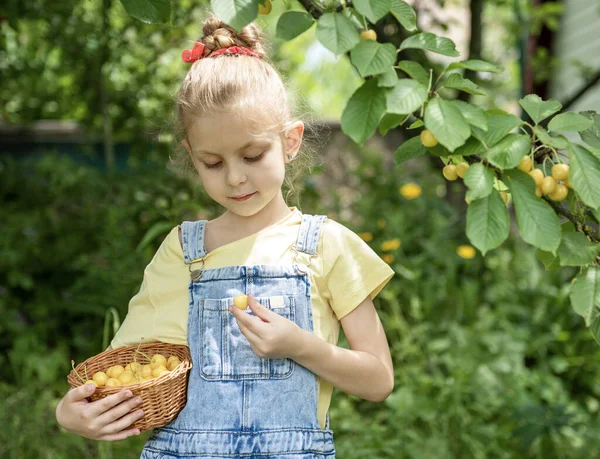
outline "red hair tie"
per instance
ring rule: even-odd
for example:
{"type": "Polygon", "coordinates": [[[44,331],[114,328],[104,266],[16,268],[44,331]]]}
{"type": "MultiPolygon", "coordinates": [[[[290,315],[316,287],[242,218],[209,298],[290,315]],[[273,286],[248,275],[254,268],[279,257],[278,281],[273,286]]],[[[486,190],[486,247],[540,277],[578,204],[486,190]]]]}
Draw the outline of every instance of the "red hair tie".
{"type": "Polygon", "coordinates": [[[205,49],[205,45],[200,42],[196,42],[193,48],[189,50],[184,50],[182,53],[182,58],[184,62],[189,63],[195,62],[197,60],[207,57],[216,57],[222,55],[247,55],[261,59],[262,57],[254,51],[244,47],[234,46],[226,48],[222,48],[205,55],[204,53],[205,49]]]}

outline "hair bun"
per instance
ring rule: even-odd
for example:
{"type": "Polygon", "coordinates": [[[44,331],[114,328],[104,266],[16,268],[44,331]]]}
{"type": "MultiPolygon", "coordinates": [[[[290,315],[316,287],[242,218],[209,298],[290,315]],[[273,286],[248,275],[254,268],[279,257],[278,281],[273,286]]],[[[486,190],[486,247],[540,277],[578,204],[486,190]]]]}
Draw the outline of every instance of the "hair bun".
{"type": "Polygon", "coordinates": [[[265,56],[264,36],[262,30],[255,23],[251,23],[244,27],[238,32],[234,29],[223,22],[215,16],[211,16],[203,22],[203,36],[201,39],[209,53],[219,49],[234,46],[239,46],[248,48],[263,57],[265,56]]]}

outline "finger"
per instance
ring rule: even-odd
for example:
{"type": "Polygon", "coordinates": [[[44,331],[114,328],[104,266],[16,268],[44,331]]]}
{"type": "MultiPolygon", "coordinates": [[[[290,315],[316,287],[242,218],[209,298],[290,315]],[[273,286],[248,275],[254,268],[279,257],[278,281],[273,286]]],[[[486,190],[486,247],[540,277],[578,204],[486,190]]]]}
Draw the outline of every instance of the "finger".
{"type": "Polygon", "coordinates": [[[133,395],[131,391],[127,390],[122,390],[117,393],[111,395],[99,400],[95,401],[90,404],[90,414],[97,417],[124,401],[130,399],[133,395]]]}
{"type": "Polygon", "coordinates": [[[114,407],[98,417],[99,424],[103,426],[108,425],[113,422],[121,418],[137,407],[142,403],[142,398],[138,396],[127,399],[114,407]]]}
{"type": "Polygon", "coordinates": [[[91,384],[85,384],[77,387],[70,390],[65,397],[67,401],[72,403],[82,401],[93,394],[95,392],[96,386],[90,383],[91,384]]]}
{"type": "Polygon", "coordinates": [[[261,320],[256,317],[254,317],[249,314],[242,311],[236,310],[235,306],[230,306],[229,309],[235,317],[238,323],[238,325],[242,325],[248,328],[255,329],[257,324],[261,324],[263,320],[261,320]]]}
{"type": "Polygon", "coordinates": [[[252,345],[256,345],[259,341],[260,343],[260,337],[254,332],[248,328],[242,325],[240,325],[240,330],[246,337],[250,343],[252,345]]]}
{"type": "Polygon", "coordinates": [[[107,425],[100,429],[101,434],[113,434],[118,433],[129,427],[136,421],[143,417],[144,413],[142,409],[136,410],[107,425]]]}
{"type": "Polygon", "coordinates": [[[248,295],[248,303],[252,312],[264,322],[271,322],[271,317],[272,311],[258,303],[252,295],[248,295]]]}
{"type": "Polygon", "coordinates": [[[139,429],[134,428],[134,429],[123,430],[123,431],[114,434],[110,434],[99,437],[98,440],[107,441],[116,441],[125,439],[129,437],[141,434],[139,429]]]}

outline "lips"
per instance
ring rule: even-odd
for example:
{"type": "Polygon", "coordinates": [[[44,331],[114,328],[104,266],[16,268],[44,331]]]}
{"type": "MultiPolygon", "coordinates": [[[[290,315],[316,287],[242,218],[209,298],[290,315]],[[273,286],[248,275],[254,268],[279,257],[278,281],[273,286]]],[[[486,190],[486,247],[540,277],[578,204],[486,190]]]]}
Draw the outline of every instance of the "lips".
{"type": "Polygon", "coordinates": [[[248,194],[245,195],[241,195],[236,197],[231,197],[231,199],[238,201],[244,201],[248,199],[253,196],[256,192],[248,194]]]}

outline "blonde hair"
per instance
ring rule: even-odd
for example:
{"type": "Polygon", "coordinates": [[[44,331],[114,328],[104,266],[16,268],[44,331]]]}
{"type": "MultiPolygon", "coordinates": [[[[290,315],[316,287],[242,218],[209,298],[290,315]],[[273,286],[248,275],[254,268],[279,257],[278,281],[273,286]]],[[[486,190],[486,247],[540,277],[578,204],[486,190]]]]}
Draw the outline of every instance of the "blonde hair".
{"type": "MultiPolygon", "coordinates": [[[[236,111],[249,121],[253,134],[257,135],[266,132],[276,132],[283,138],[283,133],[295,121],[282,78],[274,67],[266,59],[266,50],[265,39],[261,29],[253,22],[238,32],[214,16],[210,16],[203,22],[201,42],[205,45],[204,55],[222,48],[237,46],[248,48],[258,54],[261,58],[245,55],[223,56],[201,59],[192,63],[175,97],[175,112],[173,116],[173,132],[176,149],[171,157],[171,168],[180,175],[193,179],[193,183],[200,184],[188,151],[180,144],[182,140],[187,139],[187,133],[197,117],[228,111],[236,111]]],[[[305,135],[301,150],[293,161],[287,164],[283,187],[286,199],[300,191],[297,182],[307,173],[311,171],[314,165],[315,153],[308,143],[314,127],[305,123],[305,135]]]]}

